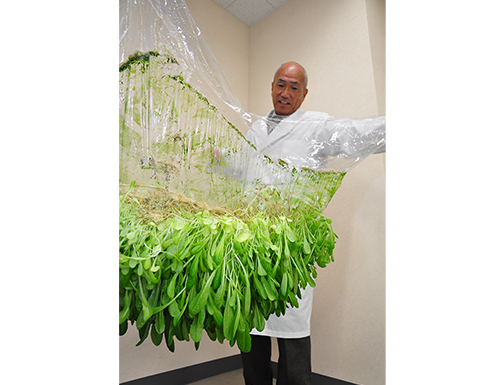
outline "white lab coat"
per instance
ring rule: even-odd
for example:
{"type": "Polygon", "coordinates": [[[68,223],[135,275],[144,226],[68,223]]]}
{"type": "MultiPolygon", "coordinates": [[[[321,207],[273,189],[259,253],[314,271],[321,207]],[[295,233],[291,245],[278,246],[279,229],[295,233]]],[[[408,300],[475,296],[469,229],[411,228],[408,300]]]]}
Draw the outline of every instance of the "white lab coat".
{"type": "Polygon", "coordinates": [[[294,166],[298,168],[312,166],[311,162],[315,163],[311,153],[314,149],[311,148],[311,141],[319,143],[318,139],[324,139],[319,137],[323,127],[328,119],[331,118],[328,114],[321,112],[304,111],[299,108],[296,112],[285,118],[280,122],[268,136],[267,131],[267,125],[265,121],[261,120],[254,123],[251,130],[247,133],[247,139],[256,146],[258,151],[274,159],[281,159],[286,160],[294,166]]]}
{"type": "MultiPolygon", "coordinates": [[[[266,122],[262,120],[255,122],[245,137],[256,146],[257,151],[270,157],[275,160],[282,159],[295,167],[328,168],[328,162],[335,161],[336,166],[349,167],[361,158],[364,154],[368,154],[378,151],[382,142],[385,149],[385,117],[364,120],[336,119],[323,112],[304,111],[299,108],[296,112],[285,118],[272,131],[268,136],[266,122]]],[[[302,338],[310,335],[310,323],[313,300],[313,288],[308,285],[302,293],[298,308],[288,307],[285,314],[279,317],[272,314],[266,322],[264,330],[260,332],[254,329],[250,334],[284,338],[302,338]]],[[[268,174],[260,178],[264,184],[280,184],[272,180],[273,176],[268,174]]]]}
{"type": "MultiPolygon", "coordinates": [[[[317,135],[316,131],[322,126],[329,117],[327,113],[315,112],[305,112],[301,109],[284,119],[273,130],[269,136],[267,132],[267,124],[263,121],[256,122],[246,136],[249,141],[256,146],[258,151],[269,156],[274,159],[289,159],[292,153],[295,161],[293,166],[307,166],[309,156],[309,139],[317,135]]],[[[266,322],[265,329],[261,333],[254,329],[250,334],[286,338],[302,338],[310,335],[310,323],[313,299],[313,288],[308,286],[302,292],[302,299],[299,299],[299,308],[287,307],[285,315],[277,316],[273,313],[266,322]]]]}

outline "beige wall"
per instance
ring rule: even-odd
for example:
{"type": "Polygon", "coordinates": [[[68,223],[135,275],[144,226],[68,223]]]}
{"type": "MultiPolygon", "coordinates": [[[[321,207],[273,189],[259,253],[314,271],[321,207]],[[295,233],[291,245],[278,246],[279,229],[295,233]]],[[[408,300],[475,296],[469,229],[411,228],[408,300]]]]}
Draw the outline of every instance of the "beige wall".
{"type": "MultiPolygon", "coordinates": [[[[194,18],[246,111],[264,115],[272,108],[270,93],[272,76],[280,63],[295,59],[307,68],[309,75],[309,93],[303,105],[303,109],[324,111],[337,117],[363,117],[385,114],[385,0],[290,0],[259,22],[249,28],[210,0],[185,0],[194,18]]],[[[335,262],[324,269],[319,269],[312,320],[313,370],[317,373],[363,385],[381,385],[385,383],[385,155],[373,155],[347,174],[342,186],[324,213],[333,220],[333,228],[339,237],[335,251],[335,262]]],[[[178,343],[174,355],[163,345],[156,347],[147,341],[139,347],[134,346],[138,338],[135,330],[120,338],[120,381],[126,381],[235,354],[239,350],[212,342],[206,337],[202,340],[200,350],[196,352],[192,343],[178,343]]]]}
{"type": "Polygon", "coordinates": [[[249,58],[249,49],[250,29],[244,24],[228,12],[211,0],[184,0],[190,11],[197,25],[217,60],[224,73],[228,79],[233,91],[244,109],[248,110],[249,58]]]}
{"type": "MultiPolygon", "coordinates": [[[[347,173],[342,186],[324,213],[333,220],[333,229],[339,237],[334,254],[335,262],[324,269],[319,269],[311,326],[313,372],[363,385],[381,385],[385,383],[385,155],[373,155],[347,173]]],[[[303,109],[324,111],[336,117],[364,117],[385,114],[385,2],[381,0],[288,0],[282,6],[250,28],[250,86],[249,106],[251,113],[266,114],[272,107],[270,94],[272,77],[276,69],[281,63],[291,60],[297,61],[307,68],[309,79],[309,92],[303,104],[303,109]]],[[[277,360],[277,352],[272,355],[277,360]]]]}
{"type": "Polygon", "coordinates": [[[334,254],[335,262],[319,272],[312,319],[313,368],[315,372],[363,385],[385,385],[385,155],[373,155],[348,173],[343,183],[325,212],[328,217],[332,218],[334,230],[339,237],[334,254]]]}
{"type": "MultiPolygon", "coordinates": [[[[248,27],[211,0],[185,0],[188,7],[197,25],[218,61],[236,95],[244,108],[248,109],[248,100],[249,36],[250,32],[248,27]]],[[[235,347],[231,348],[227,343],[221,344],[213,342],[205,335],[201,341],[199,351],[195,350],[193,342],[180,342],[175,339],[176,345],[175,354],[169,351],[164,342],[158,347],[154,346],[149,338],[139,347],[134,346],[139,340],[136,328],[131,328],[124,336],[120,337],[120,382],[128,381],[216,359],[239,354],[239,350],[235,347]]]]}
{"type": "Polygon", "coordinates": [[[386,40],[385,15],[386,10],[385,5],[385,0],[366,0],[368,25],[369,26],[370,44],[377,97],[378,109],[378,115],[385,115],[385,105],[386,89],[385,85],[386,79],[385,65],[386,49],[385,44],[386,40]]]}
{"type": "Polygon", "coordinates": [[[378,110],[365,1],[361,0],[289,0],[250,29],[250,111],[260,114],[265,114],[272,108],[270,96],[271,83],[274,72],[281,63],[291,60],[299,61],[307,70],[309,77],[309,92],[303,104],[303,109],[327,112],[336,117],[353,117],[378,114],[378,110]]]}

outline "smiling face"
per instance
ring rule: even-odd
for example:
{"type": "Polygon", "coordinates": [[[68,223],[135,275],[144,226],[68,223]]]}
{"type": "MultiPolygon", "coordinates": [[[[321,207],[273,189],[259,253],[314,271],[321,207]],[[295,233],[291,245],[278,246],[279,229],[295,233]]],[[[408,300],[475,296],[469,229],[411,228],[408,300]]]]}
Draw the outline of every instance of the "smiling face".
{"type": "Polygon", "coordinates": [[[290,62],[282,65],[278,70],[272,83],[272,99],[276,115],[288,115],[293,113],[300,107],[308,92],[306,85],[306,81],[304,71],[302,67],[296,63],[290,62]]]}

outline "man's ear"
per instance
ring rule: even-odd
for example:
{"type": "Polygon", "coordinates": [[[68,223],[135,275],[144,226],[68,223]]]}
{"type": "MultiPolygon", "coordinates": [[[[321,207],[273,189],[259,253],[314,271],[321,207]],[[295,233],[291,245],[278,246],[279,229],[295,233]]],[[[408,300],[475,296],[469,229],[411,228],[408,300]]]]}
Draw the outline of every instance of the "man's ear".
{"type": "Polygon", "coordinates": [[[308,90],[307,88],[304,92],[304,98],[303,96],[304,100],[308,92],[308,90]]]}

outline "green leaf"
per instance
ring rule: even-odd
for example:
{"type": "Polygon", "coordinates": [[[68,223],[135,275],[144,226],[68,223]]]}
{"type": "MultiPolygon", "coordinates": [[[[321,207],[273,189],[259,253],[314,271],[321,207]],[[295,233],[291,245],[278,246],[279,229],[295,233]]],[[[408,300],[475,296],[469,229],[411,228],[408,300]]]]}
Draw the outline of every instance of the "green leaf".
{"type": "Polygon", "coordinates": [[[269,280],[264,277],[262,277],[261,280],[262,280],[262,284],[270,301],[273,301],[277,299],[277,293],[276,288],[275,288],[273,283],[269,280]]]}
{"type": "Polygon", "coordinates": [[[157,313],[155,323],[155,328],[158,333],[161,334],[164,332],[165,328],[165,320],[164,313],[165,312],[161,311],[157,313]]]}
{"type": "Polygon", "coordinates": [[[222,283],[217,290],[214,300],[216,307],[220,309],[223,303],[224,298],[226,291],[226,280],[224,279],[223,278],[222,283]]]}
{"type": "Polygon", "coordinates": [[[130,313],[130,310],[131,296],[129,291],[126,291],[124,299],[124,305],[122,310],[120,311],[119,316],[119,324],[121,324],[126,321],[130,313]]]}
{"type": "Polygon", "coordinates": [[[298,300],[296,296],[291,291],[289,294],[289,301],[293,307],[298,308],[299,306],[298,300]]]}
{"type": "Polygon", "coordinates": [[[129,317],[130,313],[131,310],[129,306],[125,307],[119,312],[119,324],[121,324],[127,321],[129,317]]]}
{"type": "Polygon", "coordinates": [[[216,308],[214,308],[214,312],[213,316],[215,321],[218,326],[223,326],[223,316],[220,310],[216,308]]]}
{"type": "Polygon", "coordinates": [[[137,264],[138,264],[138,260],[134,258],[130,258],[129,261],[129,267],[133,269],[134,269],[137,264]]]}
{"type": "Polygon", "coordinates": [[[224,311],[223,320],[223,330],[224,336],[228,341],[232,340],[234,336],[232,333],[234,329],[234,311],[232,307],[231,306],[227,306],[224,311]]]}
{"type": "Polygon", "coordinates": [[[243,312],[244,316],[246,316],[250,313],[251,301],[251,289],[249,283],[245,286],[244,295],[244,301],[243,312]]]}
{"type": "Polygon", "coordinates": [[[311,253],[311,249],[308,241],[306,236],[305,235],[304,233],[303,246],[304,251],[306,254],[310,254],[311,253]]]}
{"type": "Polygon", "coordinates": [[[178,317],[181,312],[179,308],[178,303],[175,301],[173,301],[168,307],[169,314],[174,318],[178,317]]]}
{"type": "Polygon", "coordinates": [[[254,320],[253,318],[254,324],[255,329],[260,332],[264,330],[265,326],[265,319],[258,306],[255,306],[253,310],[254,314],[254,320]]]}
{"type": "Polygon", "coordinates": [[[191,301],[188,308],[189,314],[192,317],[200,312],[206,305],[211,288],[211,284],[215,275],[215,271],[213,271],[210,276],[208,280],[204,285],[203,289],[199,292],[193,301],[191,301]]]}
{"type": "Polygon", "coordinates": [[[155,346],[159,346],[161,343],[163,335],[162,333],[158,333],[158,332],[156,329],[156,327],[152,327],[150,333],[151,339],[153,343],[155,346]]]}
{"type": "Polygon", "coordinates": [[[171,224],[172,228],[178,231],[183,230],[186,225],[187,222],[181,218],[176,216],[171,224]]]}
{"type": "Polygon", "coordinates": [[[249,328],[245,320],[242,318],[244,322],[245,327],[242,329],[244,330],[238,329],[237,336],[237,340],[238,348],[243,352],[249,352],[251,349],[251,337],[249,328]]]}
{"type": "Polygon", "coordinates": [[[126,334],[128,327],[128,322],[124,322],[119,325],[119,336],[122,336],[126,334]]]}
{"type": "Polygon", "coordinates": [[[173,321],[173,325],[175,326],[179,325],[179,323],[183,314],[184,314],[187,308],[188,304],[187,300],[182,309],[178,311],[180,312],[174,317],[173,321]]]}
{"type": "Polygon", "coordinates": [[[206,240],[202,240],[202,241],[196,243],[192,245],[191,250],[190,250],[193,255],[197,254],[206,246],[207,242],[206,240]]]}
{"type": "Polygon", "coordinates": [[[150,320],[146,323],[140,328],[137,326],[139,330],[139,335],[140,339],[138,343],[134,346],[138,346],[142,344],[147,338],[149,334],[149,330],[151,326],[152,322],[152,320],[150,320]]]}
{"type": "Polygon", "coordinates": [[[223,259],[224,255],[224,249],[226,237],[226,233],[223,233],[223,235],[216,248],[213,255],[214,261],[216,265],[220,265],[223,259]]]}
{"type": "Polygon", "coordinates": [[[288,225],[285,229],[285,234],[288,239],[290,242],[294,242],[296,241],[296,237],[295,233],[291,230],[289,226],[288,225]]]}
{"type": "Polygon", "coordinates": [[[263,276],[267,275],[267,273],[262,264],[261,259],[260,257],[257,257],[257,273],[258,275],[263,276]]]}
{"type": "Polygon", "coordinates": [[[245,242],[250,236],[251,234],[248,230],[247,232],[243,232],[241,233],[236,237],[235,238],[236,241],[240,243],[245,242]]]}
{"type": "Polygon", "coordinates": [[[201,320],[201,313],[200,313],[195,316],[193,321],[190,326],[190,334],[192,339],[196,344],[196,342],[200,342],[203,335],[203,323],[201,320]]]}
{"type": "Polygon", "coordinates": [[[160,274],[158,274],[158,277],[154,274],[152,270],[150,269],[148,272],[147,277],[151,284],[155,285],[159,282],[160,278],[160,274]]]}
{"type": "Polygon", "coordinates": [[[254,280],[254,285],[256,288],[259,295],[261,296],[263,300],[265,300],[267,299],[267,295],[266,291],[263,286],[258,277],[254,274],[253,276],[254,280]]]}
{"type": "Polygon", "coordinates": [[[316,284],[314,280],[311,276],[310,274],[306,274],[307,278],[307,283],[308,281],[309,286],[314,287],[316,286],[316,284]]]}
{"type": "Polygon", "coordinates": [[[191,265],[189,269],[189,273],[186,285],[188,290],[189,289],[196,283],[198,277],[197,272],[198,274],[198,266],[199,256],[197,255],[191,263],[191,265]]]}
{"type": "Polygon", "coordinates": [[[288,274],[285,272],[283,275],[281,283],[280,292],[283,297],[287,298],[288,296],[288,274]]]}
{"type": "Polygon", "coordinates": [[[170,298],[174,298],[175,294],[176,279],[177,279],[178,274],[176,273],[170,281],[167,288],[167,294],[170,298]]]}
{"type": "Polygon", "coordinates": [[[284,254],[286,258],[290,258],[291,255],[290,252],[288,245],[288,243],[285,239],[284,244],[284,254]]]}
{"type": "Polygon", "coordinates": [[[239,297],[236,295],[236,291],[235,293],[236,301],[236,310],[235,315],[233,328],[232,335],[232,340],[235,337],[240,324],[241,310],[241,306],[239,297]]]}

